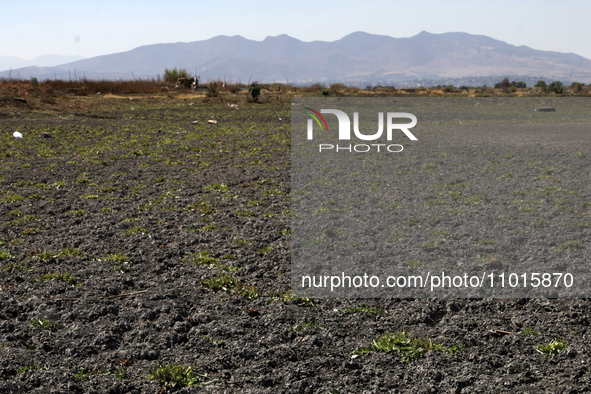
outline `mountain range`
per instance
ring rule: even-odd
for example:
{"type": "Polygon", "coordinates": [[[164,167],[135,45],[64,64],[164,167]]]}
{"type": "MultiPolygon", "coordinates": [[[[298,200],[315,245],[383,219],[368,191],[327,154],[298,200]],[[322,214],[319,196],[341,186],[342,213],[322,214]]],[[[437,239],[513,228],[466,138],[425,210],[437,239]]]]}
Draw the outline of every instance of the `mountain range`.
{"type": "Polygon", "coordinates": [[[207,40],[142,46],[128,51],[79,60],[52,67],[26,67],[0,72],[0,77],[12,77],[45,79],[50,78],[66,79],[70,78],[109,79],[154,78],[162,74],[165,68],[183,68],[200,76],[202,81],[225,78],[234,81],[286,82],[300,84],[316,82],[341,82],[353,85],[369,83],[392,84],[412,80],[476,79],[489,77],[514,76],[538,77],[591,83],[591,60],[575,54],[536,50],[526,46],[516,46],[485,36],[458,32],[454,33],[433,34],[424,31],[412,37],[400,38],[356,32],[332,42],[320,41],[304,42],[287,35],[268,37],[261,41],[250,40],[240,36],[217,36],[207,40]]]}
{"type": "Polygon", "coordinates": [[[80,56],[51,55],[50,55],[42,55],[30,60],[28,60],[13,56],[0,56],[0,70],[18,69],[19,68],[35,66],[40,67],[48,67],[55,66],[79,60],[84,59],[84,57],[80,56]]]}

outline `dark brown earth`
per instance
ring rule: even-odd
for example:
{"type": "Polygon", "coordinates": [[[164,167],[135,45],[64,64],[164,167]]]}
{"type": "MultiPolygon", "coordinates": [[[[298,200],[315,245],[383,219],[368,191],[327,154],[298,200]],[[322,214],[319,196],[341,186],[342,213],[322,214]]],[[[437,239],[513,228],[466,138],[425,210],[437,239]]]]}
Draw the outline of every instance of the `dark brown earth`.
{"type": "MultiPolygon", "coordinates": [[[[290,291],[290,148],[289,105],[241,103],[238,110],[223,103],[197,103],[137,98],[131,102],[113,101],[76,114],[74,109],[60,114],[20,111],[18,117],[0,118],[1,138],[0,252],[0,393],[150,393],[175,391],[170,381],[148,379],[162,366],[192,366],[195,385],[177,392],[262,393],[477,393],[524,392],[572,393],[591,392],[589,329],[591,302],[587,299],[488,298],[484,299],[310,299],[290,291]],[[369,348],[383,333],[403,333],[429,339],[441,349],[404,361],[404,351],[354,353],[355,349],[369,348]],[[551,358],[536,350],[557,338],[566,345],[551,358]],[[17,129],[25,136],[21,141],[11,136],[17,129]]],[[[479,238],[462,225],[453,232],[461,238],[449,250],[466,245],[468,253],[519,254],[518,249],[504,250],[505,240],[522,237],[524,250],[540,250],[522,233],[539,218],[552,235],[568,229],[568,240],[580,242],[560,249],[563,239],[547,239],[546,254],[589,262],[591,191],[589,187],[589,111],[562,118],[545,118],[539,148],[513,146],[511,157],[470,145],[470,134],[487,132],[493,142],[497,137],[488,126],[461,126],[452,119],[418,128],[419,140],[447,148],[420,152],[406,163],[409,173],[400,175],[402,185],[432,162],[467,182],[477,182],[479,172],[495,171],[495,179],[511,171],[517,177],[495,183],[511,194],[520,188],[529,193],[523,200],[542,200],[530,216],[518,216],[526,204],[487,204],[490,215],[502,219],[516,214],[518,224],[490,224],[490,232],[479,238]],[[471,161],[460,161],[467,153],[459,145],[470,146],[471,161]],[[563,150],[557,155],[539,155],[540,150],[563,150]],[[496,237],[497,244],[484,243],[479,251],[478,242],[496,237]],[[494,231],[515,231],[504,239],[494,231]],[[531,159],[519,153],[533,151],[531,159]]],[[[416,248],[423,240],[401,240],[403,249],[416,248]]],[[[473,217],[470,210],[462,216],[467,224],[473,217]]],[[[487,193],[486,185],[476,184],[479,193],[487,193]]],[[[432,195],[410,197],[429,201],[432,195]]]]}

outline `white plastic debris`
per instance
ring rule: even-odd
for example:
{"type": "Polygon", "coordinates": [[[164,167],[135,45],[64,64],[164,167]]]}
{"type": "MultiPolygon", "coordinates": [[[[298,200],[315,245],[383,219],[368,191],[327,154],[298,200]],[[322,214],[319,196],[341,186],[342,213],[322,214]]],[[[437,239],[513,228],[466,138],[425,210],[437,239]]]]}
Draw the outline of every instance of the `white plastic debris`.
{"type": "Polygon", "coordinates": [[[22,138],[23,136],[20,132],[16,131],[13,134],[14,137],[17,138],[22,138]]]}
{"type": "Polygon", "coordinates": [[[191,124],[196,124],[200,123],[196,120],[194,121],[192,121],[191,124]]]}
{"type": "Polygon", "coordinates": [[[208,120],[208,123],[211,124],[217,124],[217,120],[208,120]]]}
{"type": "Polygon", "coordinates": [[[280,122],[282,119],[283,118],[279,118],[280,122]]]}

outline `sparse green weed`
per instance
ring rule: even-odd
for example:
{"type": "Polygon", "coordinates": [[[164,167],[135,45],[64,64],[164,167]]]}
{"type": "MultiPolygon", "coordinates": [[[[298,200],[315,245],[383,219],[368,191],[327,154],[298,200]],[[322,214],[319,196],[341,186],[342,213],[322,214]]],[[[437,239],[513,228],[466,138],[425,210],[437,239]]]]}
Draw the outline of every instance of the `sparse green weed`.
{"type": "Polygon", "coordinates": [[[451,354],[461,352],[462,346],[453,345],[450,347],[446,347],[440,344],[434,343],[429,337],[423,338],[417,338],[404,331],[395,333],[386,333],[372,342],[371,347],[356,349],[353,353],[360,354],[374,352],[393,352],[399,356],[404,362],[408,362],[420,357],[425,356],[428,352],[435,351],[451,354]]]}
{"type": "Polygon", "coordinates": [[[546,345],[537,345],[535,349],[541,354],[547,357],[553,357],[569,347],[569,343],[561,339],[556,338],[552,339],[550,343],[546,345]]]}

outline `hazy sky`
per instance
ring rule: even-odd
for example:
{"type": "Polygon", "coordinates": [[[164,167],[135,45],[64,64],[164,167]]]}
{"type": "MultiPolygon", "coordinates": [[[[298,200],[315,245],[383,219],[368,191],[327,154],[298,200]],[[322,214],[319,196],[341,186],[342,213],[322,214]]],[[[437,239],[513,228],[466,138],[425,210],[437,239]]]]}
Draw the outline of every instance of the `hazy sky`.
{"type": "Polygon", "coordinates": [[[88,57],[130,50],[139,46],[158,43],[187,42],[208,39],[217,35],[240,35],[248,39],[261,40],[268,36],[286,34],[304,41],[320,40],[332,41],[356,31],[400,37],[410,37],[424,30],[432,33],[461,32],[486,35],[515,45],[526,45],[536,49],[575,53],[591,59],[591,22],[591,0],[544,1],[466,0],[365,1],[333,0],[328,1],[306,0],[291,2],[275,0],[239,1],[220,0],[204,1],[101,0],[73,1],[21,1],[0,0],[1,21],[0,26],[0,55],[29,59],[45,54],[78,55],[88,57]]]}

